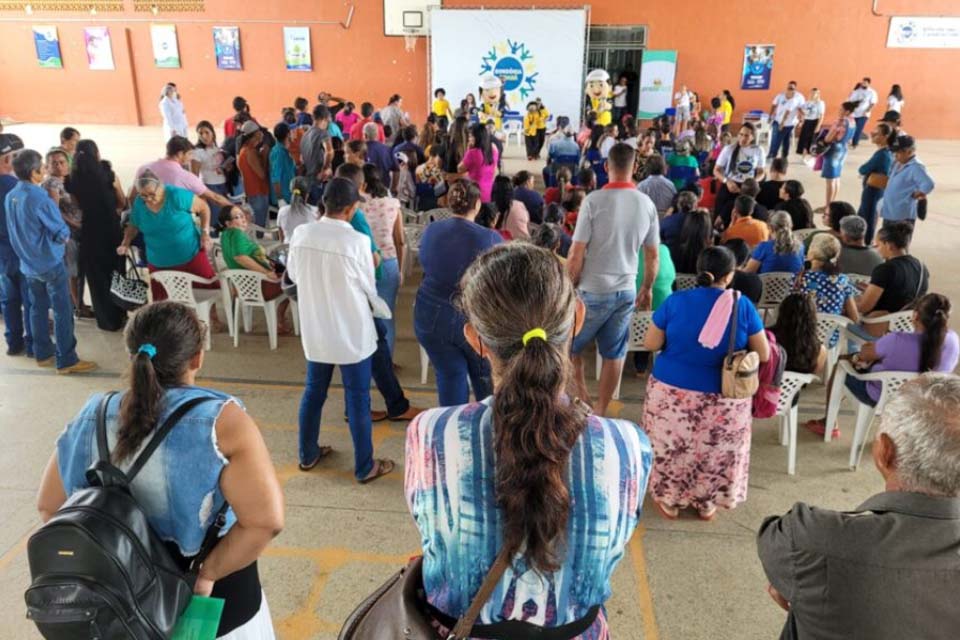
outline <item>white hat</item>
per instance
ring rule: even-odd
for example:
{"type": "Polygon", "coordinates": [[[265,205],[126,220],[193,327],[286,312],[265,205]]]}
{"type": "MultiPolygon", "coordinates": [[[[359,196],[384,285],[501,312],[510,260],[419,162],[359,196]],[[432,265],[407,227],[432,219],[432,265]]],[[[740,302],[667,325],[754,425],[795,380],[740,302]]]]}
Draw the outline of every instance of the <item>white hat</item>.
{"type": "Polygon", "coordinates": [[[587,75],[586,80],[588,82],[609,82],[610,78],[609,74],[606,70],[602,69],[594,69],[587,75]]]}
{"type": "Polygon", "coordinates": [[[492,74],[487,74],[482,77],[480,83],[480,87],[485,90],[491,89],[495,89],[500,88],[502,84],[501,80],[492,74]]]}

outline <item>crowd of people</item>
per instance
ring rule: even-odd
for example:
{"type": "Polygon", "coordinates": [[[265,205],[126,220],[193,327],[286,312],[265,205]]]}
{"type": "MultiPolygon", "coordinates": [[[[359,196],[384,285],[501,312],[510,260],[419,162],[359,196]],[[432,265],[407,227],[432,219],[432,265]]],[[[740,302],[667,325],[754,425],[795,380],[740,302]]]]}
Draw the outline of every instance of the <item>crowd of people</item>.
{"type": "MultiPolygon", "coordinates": [[[[753,398],[728,395],[723,374],[731,352],[753,354],[757,364],[824,376],[828,353],[846,334],[818,337],[818,314],[844,315],[865,346],[848,356],[860,370],[923,373],[889,403],[873,453],[888,490],[864,504],[855,516],[800,504],[762,526],[758,546],[773,598],[789,612],[784,638],[845,633],[852,611],[822,594],[825,583],[872,590],[868,602],[889,601],[875,586],[889,583],[932,595],[876,617],[853,611],[875,638],[907,637],[905,623],[927,625],[922,637],[946,637],[920,614],[938,607],[923,573],[947,558],[941,540],[955,544],[960,500],[960,384],[951,374],[960,359],[960,338],[947,327],[952,304],[929,289],[929,269],[909,248],[933,184],[900,122],[903,94],[896,85],[886,114],[869,135],[877,150],[864,166],[860,207],[838,199],[836,187],[849,148],[857,144],[877,98],[865,77],[830,126],[816,88],[807,101],[793,81],[774,99],[772,144],[764,151],[752,123],[731,129],[734,98],[727,90],[706,106],[684,85],[673,110],[644,129],[622,108],[606,127],[589,111],[579,131],[561,114],[548,132],[549,113],[539,100],[529,103],[524,125],[528,161],[546,152],[542,192],[532,172],[503,173],[504,141],[494,122],[485,122],[468,95],[455,111],[439,88],[425,124],[416,127],[397,94],[381,109],[321,92],[315,107],[298,97],[272,128],[259,124],[245,98],[236,97],[220,143],[211,121],[199,121],[193,143],[175,84],[164,86],[160,103],[167,139],[164,157],[141,166],[128,193],[94,143],[68,126],[46,157],[0,132],[0,280],[8,355],[25,355],[62,373],[91,371],[96,365],[77,357],[73,317],[93,317],[102,331],[124,331],[130,359],[128,387],[114,398],[92,397],[63,433],[43,477],[40,506],[45,521],[89,479],[83,473],[95,454],[93,431],[102,401],[116,461],[128,460],[177,405],[194,397],[211,399],[189,414],[216,438],[170,437],[147,467],[178,504],[166,505],[142,479],[131,485],[156,530],[185,563],[195,554],[219,504],[230,504],[227,533],[203,563],[194,591],[227,599],[219,634],[240,638],[273,637],[255,561],[284,524],[282,493],[259,432],[237,398],[196,386],[207,330],[189,307],[169,301],[161,283],[151,282],[153,301],[129,317],[111,294],[111,278],[136,248],[149,272],[176,270],[196,275],[199,287],[219,287],[214,250],[228,267],[262,274],[265,300],[295,294],[307,373],[299,412],[298,467],[307,474],[333,451],[321,442],[320,421],[335,368],[340,368],[357,482],[365,484],[396,470],[396,461],[375,456],[371,425],[386,420],[408,423],[404,492],[424,545],[423,590],[441,628],[464,614],[498,556],[512,559],[477,622],[489,626],[508,620],[564,630],[586,640],[609,634],[603,604],[610,594],[610,578],[635,528],[647,492],[662,517],[676,520],[686,508],[707,522],[748,499],[753,398]],[[414,247],[423,275],[416,292],[412,331],[436,372],[437,410],[411,406],[395,374],[396,300],[414,247]],[[642,349],[632,361],[638,375],[648,374],[639,423],[609,416],[631,344],[631,325],[637,312],[652,312],[642,349]],[[788,160],[793,136],[801,153],[817,159],[828,185],[825,207],[813,209],[788,160]],[[791,284],[769,327],[759,308],[766,274],[790,274],[791,284]],[[915,331],[904,333],[862,319],[910,310],[915,331]],[[596,399],[585,383],[584,351],[595,347],[600,364],[596,399]],[[275,226],[283,243],[282,259],[261,241],[275,226]],[[842,576],[827,575],[827,555],[844,552],[842,576]],[[403,222],[409,213],[428,220],[411,239],[403,222]],[[370,380],[384,399],[385,411],[372,410],[370,380]],[[871,552],[880,538],[900,543],[871,552]]],[[[876,405],[879,385],[847,378],[847,388],[861,403],[876,405]]],[[[815,419],[805,426],[821,434],[837,427],[815,419]]],[[[277,306],[282,333],[292,304],[277,306]]],[[[956,587],[960,573],[950,568],[942,580],[956,587]]]]}

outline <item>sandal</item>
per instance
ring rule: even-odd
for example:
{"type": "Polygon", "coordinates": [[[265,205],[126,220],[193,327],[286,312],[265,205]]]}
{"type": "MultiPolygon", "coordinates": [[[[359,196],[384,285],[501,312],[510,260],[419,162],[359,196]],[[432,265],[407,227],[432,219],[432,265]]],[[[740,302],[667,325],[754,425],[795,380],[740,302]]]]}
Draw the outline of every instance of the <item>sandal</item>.
{"type": "Polygon", "coordinates": [[[371,471],[365,478],[358,480],[359,484],[367,484],[383,476],[388,474],[394,470],[396,465],[392,460],[386,459],[376,459],[374,468],[371,471]]]}
{"type": "Polygon", "coordinates": [[[298,465],[299,469],[304,472],[307,472],[316,467],[319,462],[333,452],[333,448],[330,446],[321,446],[317,458],[312,462],[308,464],[300,463],[298,465]]]}
{"type": "MultiPolygon", "coordinates": [[[[822,418],[820,419],[811,420],[804,423],[804,428],[819,436],[824,436],[826,425],[826,418],[822,418]]],[[[834,427],[831,433],[831,439],[836,439],[840,437],[841,433],[839,427],[834,427]]]]}
{"type": "Polygon", "coordinates": [[[668,520],[674,520],[678,519],[679,513],[679,508],[663,504],[658,501],[654,500],[654,504],[661,516],[668,520]]]}
{"type": "Polygon", "coordinates": [[[715,517],[717,512],[717,508],[715,505],[711,505],[711,506],[705,509],[698,509],[698,517],[703,521],[707,522],[712,521],[715,517]]]}

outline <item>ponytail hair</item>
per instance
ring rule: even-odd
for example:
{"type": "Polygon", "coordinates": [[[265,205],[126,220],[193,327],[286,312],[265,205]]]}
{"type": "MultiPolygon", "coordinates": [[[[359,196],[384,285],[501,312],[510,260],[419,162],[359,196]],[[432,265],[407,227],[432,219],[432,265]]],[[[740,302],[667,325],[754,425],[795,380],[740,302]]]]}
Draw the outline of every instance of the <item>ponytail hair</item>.
{"type": "Polygon", "coordinates": [[[723,245],[706,248],[701,252],[697,261],[697,271],[696,284],[701,287],[710,287],[730,274],[736,269],[736,259],[732,251],[723,245]]]}
{"type": "Polygon", "coordinates": [[[380,169],[375,165],[366,162],[363,167],[363,173],[366,190],[372,198],[384,198],[389,196],[389,191],[384,183],[380,169]]]}
{"type": "Polygon", "coordinates": [[[919,367],[919,372],[924,373],[936,370],[940,363],[944,343],[948,329],[948,324],[951,307],[949,299],[944,295],[933,293],[928,293],[921,298],[917,304],[916,311],[918,318],[924,329],[921,340],[921,347],[919,367]]]}
{"type": "Polygon", "coordinates": [[[823,264],[822,271],[829,276],[835,276],[841,272],[838,261],[841,251],[841,243],[836,237],[828,233],[819,233],[812,239],[809,250],[809,254],[811,258],[823,264]]]}
{"type": "Polygon", "coordinates": [[[785,211],[776,211],[770,217],[768,222],[774,241],[774,250],[777,255],[790,255],[798,252],[801,245],[797,240],[793,234],[792,223],[792,219],[789,213],[785,211]]]}
{"type": "Polygon", "coordinates": [[[481,199],[479,188],[473,181],[467,179],[461,178],[452,183],[449,188],[447,198],[447,204],[454,214],[460,215],[469,214],[481,199]]]}
{"type": "Polygon", "coordinates": [[[498,357],[500,382],[492,406],[493,411],[496,495],[503,514],[503,549],[512,554],[520,552],[531,567],[544,573],[558,570],[564,556],[571,498],[566,481],[571,450],[586,426],[581,409],[563,396],[570,378],[569,346],[574,330],[576,294],[561,262],[549,251],[527,243],[510,243],[497,246],[480,255],[463,276],[458,304],[470,324],[476,331],[483,346],[498,357]],[[530,338],[528,331],[542,329],[542,335],[530,338]]]}
{"type": "Polygon", "coordinates": [[[180,383],[190,366],[191,361],[202,351],[205,331],[195,312],[185,305],[169,300],[148,305],[140,309],[128,324],[125,333],[125,343],[131,358],[128,373],[130,388],[121,400],[117,443],[111,455],[116,463],[122,462],[138,451],[145,439],[153,432],[163,411],[166,388],[180,383]]]}
{"type": "Polygon", "coordinates": [[[567,187],[572,182],[572,173],[568,167],[562,167],[556,171],[556,178],[557,186],[561,199],[562,199],[567,187]]]}

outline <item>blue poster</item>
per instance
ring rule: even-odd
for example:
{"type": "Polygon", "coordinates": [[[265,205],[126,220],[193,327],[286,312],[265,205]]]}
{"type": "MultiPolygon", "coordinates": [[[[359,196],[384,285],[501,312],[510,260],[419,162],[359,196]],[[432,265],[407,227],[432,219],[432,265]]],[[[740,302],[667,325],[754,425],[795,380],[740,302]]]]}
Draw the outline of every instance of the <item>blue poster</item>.
{"type": "Polygon", "coordinates": [[[218,69],[237,70],[242,70],[240,44],[239,27],[213,27],[216,60],[218,69]]]}
{"type": "Polygon", "coordinates": [[[33,32],[38,62],[41,67],[46,68],[63,68],[63,65],[56,26],[33,26],[33,32]]]}
{"type": "Polygon", "coordinates": [[[742,90],[766,90],[770,88],[775,45],[769,44],[761,45],[745,45],[741,86],[742,90]]]}

